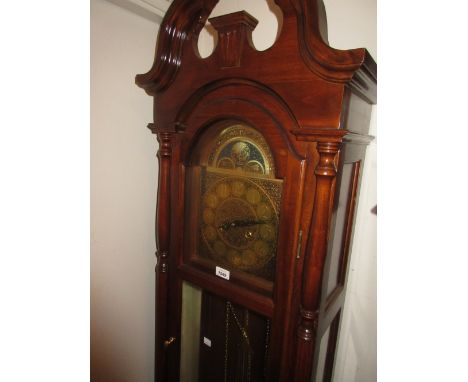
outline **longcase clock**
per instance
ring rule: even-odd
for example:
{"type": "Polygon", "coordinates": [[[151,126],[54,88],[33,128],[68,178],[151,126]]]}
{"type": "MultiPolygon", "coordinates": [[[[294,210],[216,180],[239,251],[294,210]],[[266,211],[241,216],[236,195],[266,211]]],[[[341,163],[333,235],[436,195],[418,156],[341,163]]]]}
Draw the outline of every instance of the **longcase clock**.
{"type": "Polygon", "coordinates": [[[217,0],[174,0],[160,27],[154,65],[148,73],[136,76],[136,83],[154,98],[154,121],[148,125],[159,141],[159,181],[157,210],[156,325],[156,381],[217,381],[331,381],[346,286],[346,279],[360,179],[366,146],[372,138],[368,134],[371,105],[376,102],[376,64],[365,49],[341,51],[328,47],[325,14],[321,0],[275,0],[283,14],[282,28],[274,45],[265,51],[256,51],[251,36],[258,20],[244,11],[209,19],[218,34],[218,42],[212,55],[202,59],[197,50],[198,36],[217,0]]]}

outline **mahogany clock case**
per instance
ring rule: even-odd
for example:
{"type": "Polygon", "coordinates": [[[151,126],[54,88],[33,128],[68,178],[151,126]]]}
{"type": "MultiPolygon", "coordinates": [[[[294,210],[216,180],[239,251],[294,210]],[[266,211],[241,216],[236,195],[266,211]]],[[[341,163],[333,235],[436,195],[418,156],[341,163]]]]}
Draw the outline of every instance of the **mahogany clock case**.
{"type": "Polygon", "coordinates": [[[283,13],[282,30],[273,46],[265,51],[257,51],[252,43],[252,32],[258,22],[244,11],[209,19],[218,34],[218,43],[212,55],[202,59],[197,50],[198,36],[217,0],[174,0],[160,27],[154,65],[149,72],[136,77],[136,83],[154,98],[154,121],[148,125],[159,141],[159,180],[157,214],[156,323],[156,381],[287,381],[328,381],[332,379],[334,357],[345,295],[347,267],[352,240],[353,224],[366,146],[372,138],[368,134],[371,106],[376,100],[376,64],[365,49],[342,51],[327,46],[326,21],[322,1],[276,0],[283,13]]]}

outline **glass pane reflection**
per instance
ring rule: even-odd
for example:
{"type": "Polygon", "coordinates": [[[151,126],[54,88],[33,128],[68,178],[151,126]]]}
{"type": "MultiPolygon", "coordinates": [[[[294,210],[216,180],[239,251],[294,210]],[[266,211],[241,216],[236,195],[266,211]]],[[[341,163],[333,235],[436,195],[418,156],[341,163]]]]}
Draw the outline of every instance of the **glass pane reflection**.
{"type": "Polygon", "coordinates": [[[199,352],[200,334],[200,320],[202,293],[201,289],[183,281],[182,292],[182,314],[181,337],[180,379],[180,381],[198,381],[199,352]]]}

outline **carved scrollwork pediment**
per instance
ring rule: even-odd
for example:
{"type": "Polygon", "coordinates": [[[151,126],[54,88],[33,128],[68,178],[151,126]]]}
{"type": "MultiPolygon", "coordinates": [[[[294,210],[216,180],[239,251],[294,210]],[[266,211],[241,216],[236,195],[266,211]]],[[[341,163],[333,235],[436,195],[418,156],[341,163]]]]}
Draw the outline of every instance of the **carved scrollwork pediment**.
{"type": "Polygon", "coordinates": [[[148,94],[153,95],[158,92],[165,90],[175,78],[182,63],[182,53],[185,43],[194,36],[198,36],[213,8],[218,2],[218,0],[174,0],[167,12],[160,27],[158,36],[154,63],[149,72],[137,75],[135,80],[136,84],[144,89],[148,94]]]}
{"type": "MultiPolygon", "coordinates": [[[[283,29],[276,43],[268,50],[271,57],[275,57],[274,50],[284,49],[284,40],[298,52],[296,61],[300,60],[315,75],[328,82],[348,84],[359,94],[372,103],[376,102],[377,69],[375,62],[365,49],[338,50],[330,47],[327,41],[327,26],[325,10],[322,0],[274,0],[284,14],[283,29]],[[282,44],[277,43],[282,40],[282,44]]],[[[196,52],[196,40],[218,0],[174,0],[167,12],[160,27],[154,63],[150,71],[136,76],[136,84],[144,89],[151,96],[167,89],[176,78],[181,67],[196,59],[204,61],[196,52]]],[[[250,49],[262,56],[264,52],[256,51],[252,43],[251,34],[257,23],[255,18],[244,11],[209,19],[219,35],[219,41],[212,59],[216,61],[219,70],[228,67],[240,67],[243,49],[250,49]]],[[[272,61],[272,65],[279,64],[272,61]]]]}

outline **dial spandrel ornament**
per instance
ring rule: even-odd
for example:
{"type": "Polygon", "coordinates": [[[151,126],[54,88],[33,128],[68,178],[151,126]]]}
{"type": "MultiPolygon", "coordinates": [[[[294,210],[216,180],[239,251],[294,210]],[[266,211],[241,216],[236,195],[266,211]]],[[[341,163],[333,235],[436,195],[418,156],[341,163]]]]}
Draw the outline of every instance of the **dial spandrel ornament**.
{"type": "Polygon", "coordinates": [[[282,187],[283,181],[274,178],[275,167],[269,147],[262,135],[252,128],[241,125],[235,125],[223,130],[215,140],[208,157],[207,166],[201,166],[201,180],[198,255],[226,267],[243,271],[270,280],[274,280],[274,273],[282,187]]]}

